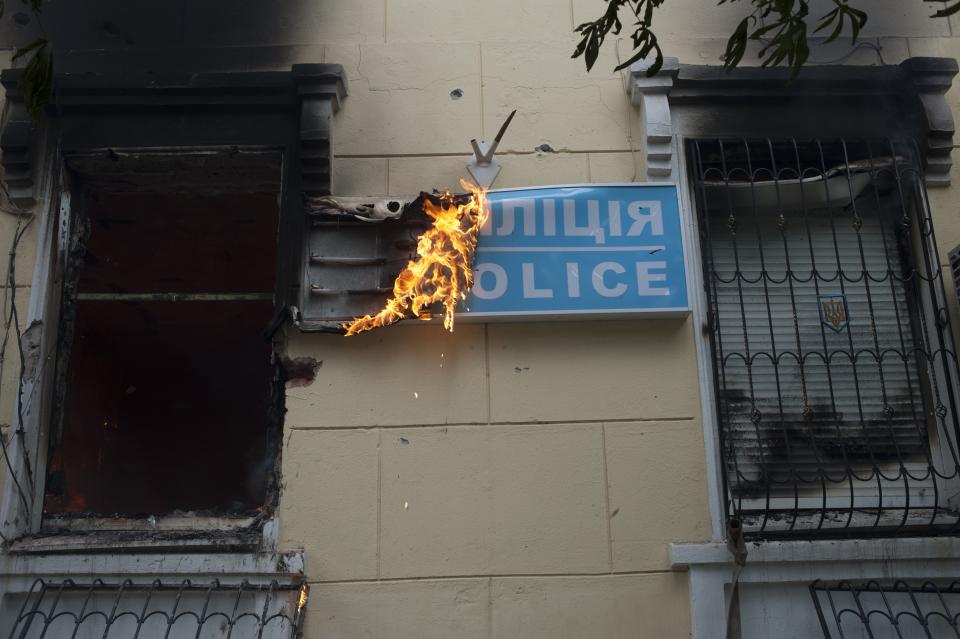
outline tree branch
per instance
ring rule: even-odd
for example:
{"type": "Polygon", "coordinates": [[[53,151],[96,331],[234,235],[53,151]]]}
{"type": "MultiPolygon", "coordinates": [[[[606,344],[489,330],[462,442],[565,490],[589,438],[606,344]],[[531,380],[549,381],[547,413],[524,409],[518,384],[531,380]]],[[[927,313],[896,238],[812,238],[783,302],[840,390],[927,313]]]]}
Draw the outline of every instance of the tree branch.
{"type": "MultiPolygon", "coordinates": [[[[762,67],[784,66],[790,70],[790,80],[796,78],[809,56],[809,33],[826,33],[825,43],[849,34],[851,45],[855,43],[868,18],[867,12],[853,6],[849,0],[833,0],[833,8],[817,18],[809,15],[810,0],[749,0],[751,10],[739,23],[729,38],[722,59],[724,68],[729,71],[740,64],[751,40],[760,44],[759,54],[762,67]]],[[[582,36],[572,58],[583,57],[588,71],[593,68],[606,37],[611,34],[619,36],[623,27],[621,12],[630,16],[634,30],[631,36],[634,52],[628,60],[618,65],[614,70],[620,70],[639,60],[654,57],[653,63],[648,70],[648,75],[655,75],[662,66],[663,54],[653,27],[654,12],[668,0],[606,0],[606,8],[598,19],[581,24],[574,30],[582,36]]],[[[923,0],[943,4],[944,8],[933,14],[931,18],[942,18],[960,12],[960,0],[923,0]]],[[[719,6],[739,0],[719,0],[719,6]]]]}

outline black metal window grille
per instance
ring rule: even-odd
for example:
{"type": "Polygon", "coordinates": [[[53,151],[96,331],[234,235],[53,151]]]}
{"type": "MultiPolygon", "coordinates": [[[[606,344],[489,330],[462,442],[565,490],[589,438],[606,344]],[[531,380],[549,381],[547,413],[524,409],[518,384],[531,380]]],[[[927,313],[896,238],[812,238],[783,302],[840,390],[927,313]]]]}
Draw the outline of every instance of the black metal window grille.
{"type": "Polygon", "coordinates": [[[696,195],[728,510],[750,537],[878,535],[957,532],[959,520],[955,505],[960,483],[958,458],[957,363],[929,207],[913,144],[888,140],[775,140],[717,139],[689,141],[688,149],[696,195]]]}
{"type": "Polygon", "coordinates": [[[824,637],[828,639],[914,639],[960,639],[960,581],[942,585],[931,581],[916,583],[899,580],[892,583],[873,581],[858,583],[847,581],[828,583],[817,581],[809,586],[824,637]]]}
{"type": "MultiPolygon", "coordinates": [[[[202,639],[224,638],[245,639],[301,639],[308,591],[307,584],[282,585],[275,581],[267,585],[253,585],[246,581],[238,584],[226,584],[215,580],[209,583],[193,583],[189,579],[172,585],[156,580],[151,583],[136,583],[131,580],[110,584],[98,579],[86,584],[67,579],[60,581],[37,579],[23,598],[9,634],[9,639],[57,639],[61,638],[202,639]]],[[[6,608],[17,595],[7,594],[6,608]]]]}

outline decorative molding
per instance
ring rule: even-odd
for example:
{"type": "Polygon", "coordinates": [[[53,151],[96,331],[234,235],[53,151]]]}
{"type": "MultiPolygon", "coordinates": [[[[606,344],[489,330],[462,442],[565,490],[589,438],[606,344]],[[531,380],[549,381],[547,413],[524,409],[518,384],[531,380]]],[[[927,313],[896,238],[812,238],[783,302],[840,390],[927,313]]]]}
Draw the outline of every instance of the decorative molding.
{"type": "Polygon", "coordinates": [[[645,145],[647,177],[651,180],[665,180],[671,178],[673,163],[673,140],[674,134],[671,116],[669,96],[680,69],[679,60],[673,57],[666,57],[660,70],[653,76],[648,75],[652,62],[645,60],[632,64],[625,79],[626,88],[633,104],[640,107],[645,145]]]}
{"type": "MultiPolygon", "coordinates": [[[[900,561],[921,561],[941,559],[960,561],[960,539],[948,537],[906,537],[901,538],[776,541],[752,542],[748,544],[748,563],[761,564],[798,564],[805,565],[811,562],[875,561],[895,560],[900,561]]],[[[715,542],[695,543],[670,543],[671,566],[676,570],[685,570],[697,565],[732,565],[732,557],[725,542],[715,542]]]]}
{"type": "Polygon", "coordinates": [[[740,68],[728,73],[718,66],[680,65],[674,58],[666,58],[660,71],[652,77],[646,76],[651,64],[641,61],[631,66],[626,81],[626,89],[633,103],[642,108],[641,123],[646,141],[647,174],[650,179],[672,179],[677,164],[672,153],[672,142],[680,135],[722,135],[728,125],[725,117],[704,118],[703,114],[715,108],[716,112],[735,113],[739,110],[767,108],[771,117],[756,123],[756,135],[791,135],[790,118],[807,125],[829,127],[831,135],[863,136],[863,122],[840,118],[833,121],[817,121],[816,117],[828,119],[833,110],[850,109],[855,101],[871,105],[874,111],[890,110],[898,131],[872,131],[878,137],[911,136],[920,148],[928,187],[942,187],[950,184],[951,154],[955,129],[953,115],[945,95],[958,71],[957,61],[949,58],[917,58],[909,59],[898,65],[861,66],[811,66],[804,69],[798,79],[791,82],[785,69],[740,68]],[[697,131],[679,130],[675,120],[687,109],[699,112],[697,131]]]}
{"type": "Polygon", "coordinates": [[[958,72],[958,64],[955,59],[919,57],[906,60],[900,66],[906,79],[913,84],[923,108],[922,112],[926,131],[926,154],[925,179],[927,187],[945,187],[950,185],[950,173],[952,165],[951,154],[955,129],[953,113],[945,96],[958,72]]]}
{"type": "Polygon", "coordinates": [[[12,198],[20,207],[34,206],[43,184],[42,155],[56,148],[68,168],[90,184],[133,185],[139,189],[231,189],[267,185],[280,191],[278,243],[285,248],[277,259],[276,307],[286,309],[297,306],[303,269],[304,235],[310,224],[304,212],[307,199],[330,194],[333,158],[332,119],[347,94],[346,72],[339,64],[296,64],[288,71],[252,72],[211,72],[157,71],[58,73],[54,79],[54,95],[37,124],[27,116],[18,87],[21,69],[6,69],[0,76],[9,104],[0,135],[0,152],[12,198]],[[268,155],[283,159],[275,167],[268,155]],[[269,181],[281,175],[276,185],[269,181]]]}
{"type": "Polygon", "coordinates": [[[3,168],[3,179],[6,184],[10,201],[15,205],[22,208],[32,208],[36,203],[36,186],[34,178],[34,167],[37,163],[35,150],[37,134],[37,125],[27,112],[23,99],[17,89],[17,80],[4,72],[0,82],[6,91],[7,103],[5,118],[0,136],[0,164],[3,168]]]}
{"type": "Polygon", "coordinates": [[[339,109],[346,92],[346,76],[339,65],[316,64],[299,64],[293,66],[292,72],[296,80],[298,92],[301,97],[300,142],[301,186],[305,198],[330,195],[333,153],[331,138],[332,117],[339,109]]]}
{"type": "MultiPolygon", "coordinates": [[[[288,72],[59,74],[55,79],[55,93],[42,118],[56,132],[65,157],[92,151],[155,148],[267,146],[280,148],[299,156],[301,190],[304,195],[329,194],[332,162],[331,121],[346,95],[346,74],[340,64],[297,64],[288,72]],[[295,130],[289,125],[293,116],[300,124],[295,130]]],[[[30,207],[36,200],[36,165],[38,124],[28,117],[18,87],[20,69],[7,69],[0,76],[9,104],[0,139],[5,180],[16,204],[30,207]]]]}

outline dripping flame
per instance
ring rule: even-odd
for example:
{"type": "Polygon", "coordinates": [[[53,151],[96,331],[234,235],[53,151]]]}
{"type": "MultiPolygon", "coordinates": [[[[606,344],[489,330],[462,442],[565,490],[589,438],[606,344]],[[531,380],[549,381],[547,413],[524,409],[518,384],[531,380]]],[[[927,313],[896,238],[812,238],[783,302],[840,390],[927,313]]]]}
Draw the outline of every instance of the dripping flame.
{"type": "Polygon", "coordinates": [[[379,313],[358,318],[342,324],[347,336],[391,324],[407,317],[415,317],[425,320],[431,319],[431,305],[441,303],[444,309],[443,327],[453,332],[456,306],[472,287],[474,282],[472,264],[477,244],[479,231],[489,215],[485,190],[461,180],[461,186],[472,193],[470,200],[463,204],[457,204],[454,196],[448,192],[441,195],[438,204],[425,199],[424,210],[433,220],[432,225],[419,238],[417,248],[418,257],[408,262],[407,266],[395,279],[393,296],[379,313]]]}
{"type": "Polygon", "coordinates": [[[297,606],[297,615],[301,614],[302,610],[306,606],[308,599],[309,591],[309,587],[305,582],[300,589],[298,601],[297,606]]]}

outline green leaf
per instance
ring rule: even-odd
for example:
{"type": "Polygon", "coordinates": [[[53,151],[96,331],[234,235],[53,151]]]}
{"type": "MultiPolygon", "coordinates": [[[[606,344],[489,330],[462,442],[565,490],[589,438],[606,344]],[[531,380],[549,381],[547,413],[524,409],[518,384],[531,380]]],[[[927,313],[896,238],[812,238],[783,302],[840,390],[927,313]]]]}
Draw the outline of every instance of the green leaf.
{"type": "Polygon", "coordinates": [[[824,42],[831,42],[837,38],[840,34],[844,23],[841,11],[841,7],[837,7],[820,18],[820,22],[814,32],[817,33],[827,28],[833,23],[835,23],[834,29],[824,42]]]}
{"type": "Polygon", "coordinates": [[[15,61],[24,56],[40,48],[47,46],[47,39],[44,37],[38,37],[32,41],[26,46],[16,51],[11,60],[15,61]]]}
{"type": "Polygon", "coordinates": [[[745,53],[748,41],[748,34],[752,16],[747,16],[738,25],[728,40],[726,49],[722,57],[724,65],[724,69],[729,71],[737,66],[742,59],[745,53]]]}
{"type": "Polygon", "coordinates": [[[583,54],[586,48],[587,43],[589,39],[589,36],[584,36],[579,43],[571,57],[574,58],[578,57],[583,54]]]}
{"type": "Polygon", "coordinates": [[[628,62],[618,65],[616,69],[622,69],[638,59],[644,58],[653,51],[660,52],[654,36],[652,46],[643,34],[653,35],[649,30],[654,8],[661,5],[665,0],[605,0],[606,8],[602,16],[596,20],[579,25],[575,30],[582,36],[571,57],[575,58],[583,56],[587,72],[593,69],[607,35],[611,33],[617,35],[621,32],[623,24],[619,17],[619,10],[626,6],[638,20],[634,23],[637,29],[633,34],[632,38],[636,52],[628,62]]]}
{"type": "Polygon", "coordinates": [[[868,18],[867,14],[864,11],[856,9],[847,5],[846,14],[851,17],[851,39],[852,43],[855,43],[859,36],[860,30],[866,25],[868,18]]]}
{"type": "Polygon", "coordinates": [[[649,58],[651,54],[655,57],[653,62],[646,72],[648,76],[652,76],[659,72],[663,64],[663,54],[655,34],[647,28],[641,24],[638,28],[632,35],[635,52],[629,59],[616,66],[614,70],[619,71],[628,67],[637,61],[649,58]]]}
{"type": "Polygon", "coordinates": [[[789,80],[791,83],[795,80],[809,57],[809,49],[807,40],[806,23],[801,23],[796,31],[794,42],[793,58],[789,80]]]}
{"type": "Polygon", "coordinates": [[[52,56],[46,38],[38,38],[14,55],[14,60],[32,54],[26,65],[23,69],[18,84],[18,89],[24,99],[25,106],[28,112],[34,119],[38,119],[50,99],[53,85],[53,73],[52,56]]]}
{"type": "MultiPolygon", "coordinates": [[[[960,9],[960,0],[951,5],[945,6],[943,9],[939,10],[931,16],[936,18],[941,17],[948,17],[957,13],[960,9]]],[[[948,0],[944,0],[945,3],[948,0]]]]}
{"type": "MultiPolygon", "coordinates": [[[[742,0],[750,6],[749,14],[741,20],[729,38],[722,58],[724,70],[730,71],[741,64],[751,41],[760,43],[759,58],[762,67],[787,66],[792,82],[809,59],[808,29],[816,33],[825,33],[827,43],[849,34],[852,44],[856,42],[867,20],[867,13],[850,5],[853,0],[832,0],[831,9],[814,20],[810,13],[810,4],[817,0],[742,0]]],[[[649,71],[654,74],[661,67],[663,54],[652,27],[656,10],[668,0],[604,0],[605,12],[596,20],[582,24],[574,30],[582,35],[573,54],[574,59],[583,55],[588,71],[595,65],[608,33],[619,34],[622,27],[618,14],[621,9],[628,11],[635,29],[631,36],[633,50],[628,60],[619,64],[615,69],[622,70],[639,60],[654,58],[649,71]]],[[[960,12],[960,0],[934,0],[948,4],[936,14],[940,17],[960,12]]],[[[718,5],[731,4],[740,0],[714,0],[718,5]]]]}

